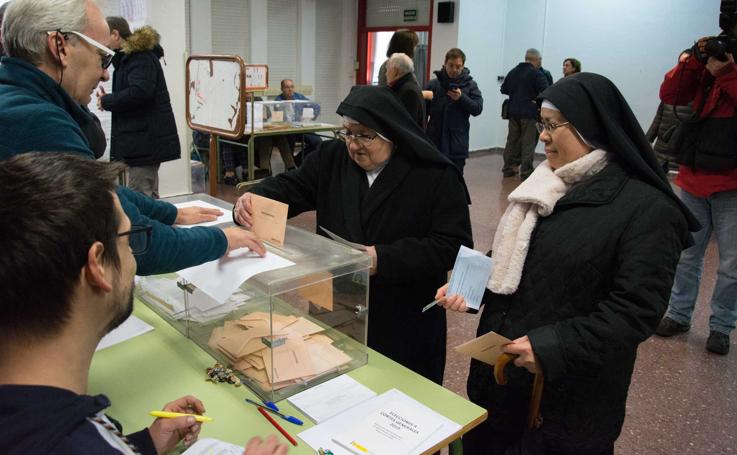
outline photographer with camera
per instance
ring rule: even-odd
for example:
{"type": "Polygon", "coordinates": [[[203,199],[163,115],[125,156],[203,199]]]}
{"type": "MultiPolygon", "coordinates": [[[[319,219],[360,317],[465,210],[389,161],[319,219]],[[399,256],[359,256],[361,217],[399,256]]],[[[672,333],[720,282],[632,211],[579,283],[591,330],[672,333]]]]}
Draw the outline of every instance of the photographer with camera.
{"type": "Polygon", "coordinates": [[[729,353],[730,343],[729,337],[737,319],[737,210],[737,67],[733,58],[737,50],[737,0],[722,0],[719,23],[723,33],[716,37],[700,38],[692,49],[692,54],[667,74],[660,91],[661,100],[672,98],[676,106],[691,104],[693,114],[691,118],[683,118],[675,112],[680,122],[670,140],[670,146],[679,166],[679,174],[675,181],[680,190],[679,195],[702,225],[702,229],[694,234],[695,244],[682,252],[671,293],[668,311],[655,332],[660,336],[669,337],[689,330],[702,276],[704,254],[712,232],[716,237],[719,259],[716,281],[711,301],[710,334],[705,345],[708,351],[722,355],[729,353]]]}
{"type": "Polygon", "coordinates": [[[433,72],[437,77],[429,82],[426,89],[433,92],[432,100],[428,110],[430,117],[426,130],[427,134],[441,153],[450,159],[462,173],[469,154],[469,136],[470,126],[469,117],[481,115],[483,107],[483,98],[477,84],[470,75],[469,69],[464,66],[466,57],[462,50],[457,48],[452,48],[446,53],[444,64],[441,70],[433,72]]]}

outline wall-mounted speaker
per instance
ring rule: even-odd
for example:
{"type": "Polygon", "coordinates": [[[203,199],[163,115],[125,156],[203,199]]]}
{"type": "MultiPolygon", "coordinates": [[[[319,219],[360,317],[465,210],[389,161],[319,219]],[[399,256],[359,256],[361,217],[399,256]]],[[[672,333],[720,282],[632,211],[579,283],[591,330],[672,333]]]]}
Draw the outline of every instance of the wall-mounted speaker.
{"type": "Polygon", "coordinates": [[[454,13],[455,1],[443,1],[438,3],[437,19],[438,23],[454,23],[454,13]]]}

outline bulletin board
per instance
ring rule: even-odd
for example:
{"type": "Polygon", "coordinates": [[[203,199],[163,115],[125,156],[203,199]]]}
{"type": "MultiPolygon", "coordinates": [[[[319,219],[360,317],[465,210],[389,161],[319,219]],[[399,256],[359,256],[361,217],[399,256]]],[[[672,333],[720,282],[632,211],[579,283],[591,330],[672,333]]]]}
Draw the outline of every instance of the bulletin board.
{"type": "Polygon", "coordinates": [[[194,130],[208,132],[225,138],[236,139],[243,135],[246,115],[245,91],[241,89],[245,86],[245,64],[242,58],[236,55],[192,55],[187,59],[186,68],[186,85],[187,89],[186,104],[186,116],[189,127],[194,130]]]}

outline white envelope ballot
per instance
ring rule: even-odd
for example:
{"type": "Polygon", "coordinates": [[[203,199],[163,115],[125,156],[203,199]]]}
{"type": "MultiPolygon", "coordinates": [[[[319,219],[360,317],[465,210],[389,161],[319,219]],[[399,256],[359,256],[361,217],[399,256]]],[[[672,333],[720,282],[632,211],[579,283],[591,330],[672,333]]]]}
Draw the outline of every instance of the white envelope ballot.
{"type": "Polygon", "coordinates": [[[477,251],[461,246],[454,265],[448,289],[446,295],[459,295],[463,296],[467,307],[477,310],[479,309],[486,287],[494,266],[493,259],[477,251]]]}

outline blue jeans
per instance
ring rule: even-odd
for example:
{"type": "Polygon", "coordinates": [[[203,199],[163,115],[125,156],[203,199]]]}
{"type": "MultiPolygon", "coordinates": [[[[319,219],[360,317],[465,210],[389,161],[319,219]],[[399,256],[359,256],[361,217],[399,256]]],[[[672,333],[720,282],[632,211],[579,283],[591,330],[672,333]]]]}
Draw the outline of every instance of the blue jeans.
{"type": "Polygon", "coordinates": [[[676,272],[667,313],[668,317],[682,324],[690,324],[697,297],[703,269],[704,254],[713,231],[717,242],[719,258],[716,282],[711,302],[710,330],[728,334],[734,329],[737,318],[737,190],[717,193],[707,198],[697,197],[680,188],[680,198],[693,213],[704,228],[693,234],[695,244],[682,252],[676,272]]]}

